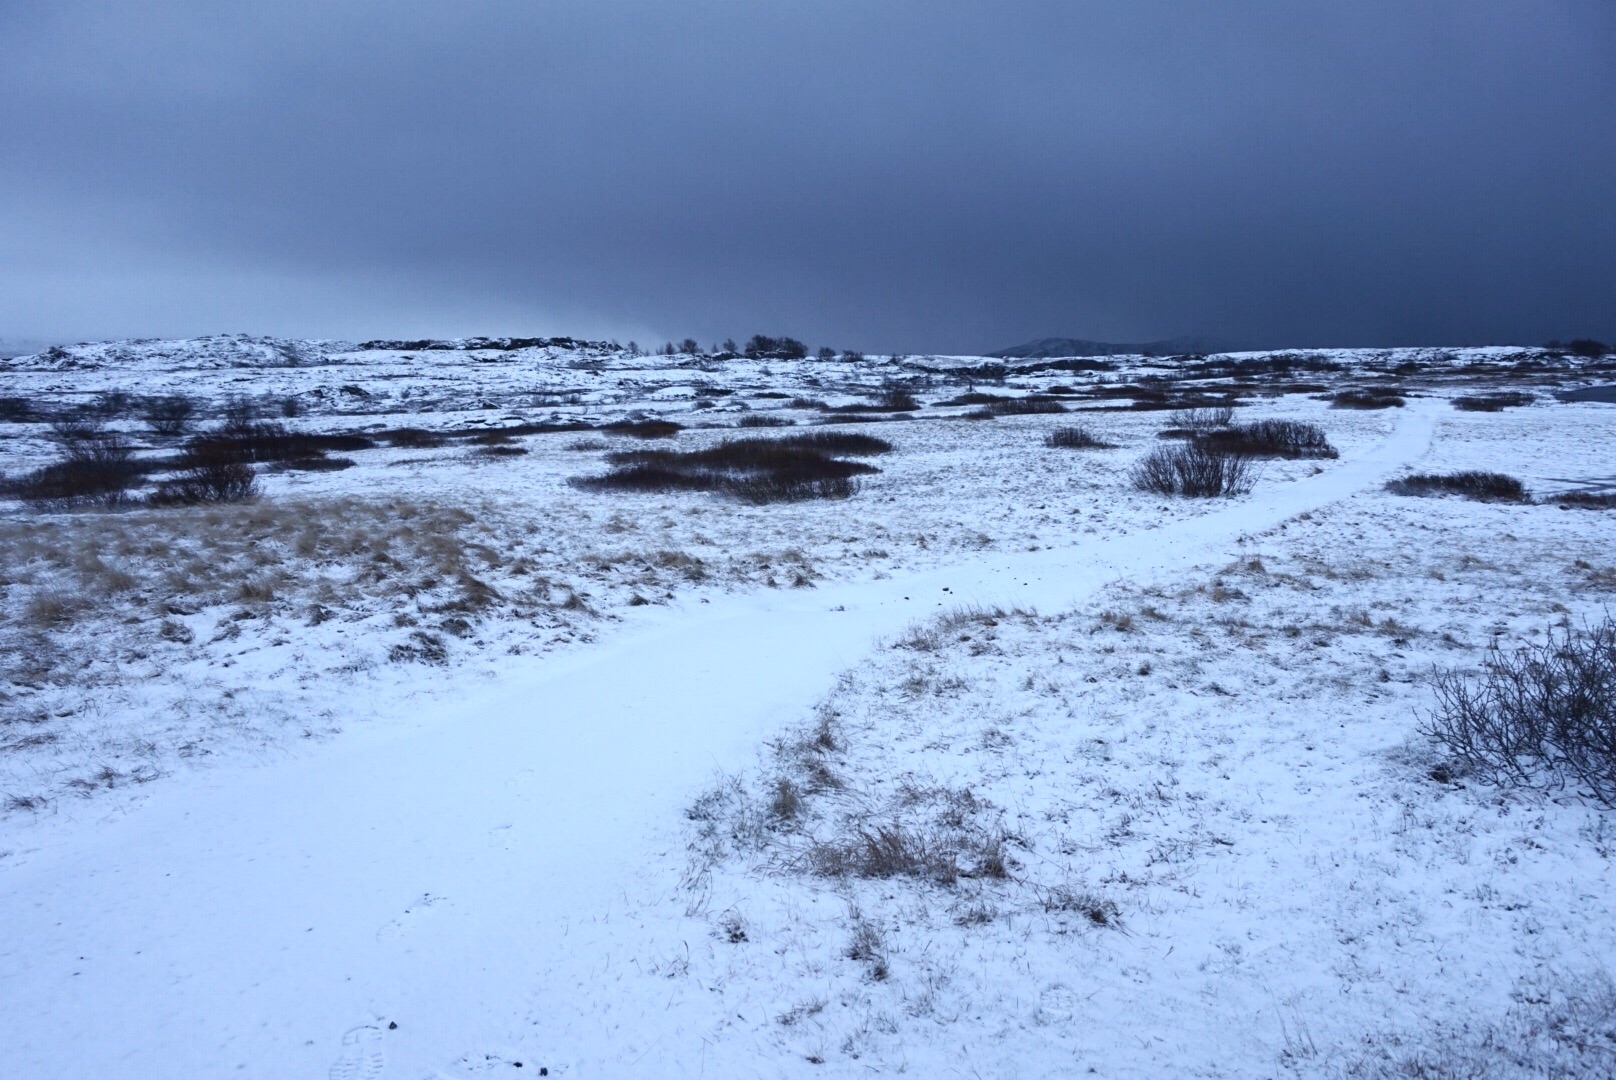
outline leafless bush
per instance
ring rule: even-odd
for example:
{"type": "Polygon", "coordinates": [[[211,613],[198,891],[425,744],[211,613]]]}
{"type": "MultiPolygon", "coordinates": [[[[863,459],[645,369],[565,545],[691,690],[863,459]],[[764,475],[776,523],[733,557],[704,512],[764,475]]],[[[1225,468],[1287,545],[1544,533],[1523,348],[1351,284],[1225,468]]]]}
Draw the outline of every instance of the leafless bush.
{"type": "Polygon", "coordinates": [[[1521,392],[1502,392],[1492,394],[1455,397],[1452,401],[1453,407],[1462,411],[1485,412],[1497,412],[1507,408],[1529,405],[1534,399],[1532,394],[1521,392]]]}
{"type": "Polygon", "coordinates": [[[174,476],[160,481],[148,499],[153,506],[171,506],[236,502],[254,497],[260,493],[253,467],[238,461],[216,459],[197,462],[174,476]]]}
{"type": "Polygon", "coordinates": [[[987,410],[995,416],[1050,414],[1068,412],[1067,406],[1056,397],[1043,394],[1031,394],[1026,396],[999,398],[986,405],[987,410]]]}
{"type": "Polygon", "coordinates": [[[1603,493],[1578,491],[1562,493],[1554,497],[1552,501],[1558,506],[1586,509],[1616,509],[1616,493],[1603,493]]]}
{"type": "MultiPolygon", "coordinates": [[[[754,504],[821,498],[846,498],[858,490],[852,477],[879,471],[871,465],[829,456],[810,435],[779,440],[756,438],[731,440],[700,451],[632,451],[610,454],[607,460],[617,468],[602,476],[574,479],[574,485],[592,490],[670,491],[681,490],[721,492],[754,504]]],[[[822,433],[833,444],[839,440],[857,440],[861,437],[822,433]]]]}
{"type": "Polygon", "coordinates": [[[767,414],[753,413],[741,417],[737,423],[738,428],[758,428],[790,426],[795,422],[789,418],[767,414]]]}
{"type": "Polygon", "coordinates": [[[1608,617],[1593,627],[1550,632],[1544,645],[1526,645],[1506,654],[1495,643],[1483,661],[1479,679],[1451,671],[1436,676],[1437,708],[1422,730],[1456,758],[1464,768],[1495,784],[1535,787],[1557,786],[1570,780],[1585,787],[1603,805],[1616,807],[1616,623],[1608,617]]]}
{"type": "Polygon", "coordinates": [[[1444,474],[1414,474],[1387,482],[1385,489],[1394,494],[1405,496],[1426,496],[1440,494],[1455,494],[1478,501],[1530,502],[1530,497],[1521,481],[1505,474],[1473,470],[1444,474]]]}
{"type": "Polygon", "coordinates": [[[1045,439],[1045,445],[1052,448],[1085,449],[1114,449],[1116,444],[1107,442],[1096,437],[1087,428],[1080,426],[1065,426],[1054,429],[1045,439]]]}
{"type": "Polygon", "coordinates": [[[1189,430],[1198,434],[1202,434],[1227,426],[1231,423],[1234,413],[1234,406],[1223,405],[1196,408],[1174,411],[1171,415],[1171,421],[1177,427],[1189,430]]]}
{"type": "Polygon", "coordinates": [[[684,428],[681,424],[671,421],[657,419],[635,421],[626,419],[603,425],[601,430],[646,439],[656,439],[673,437],[684,428]]]}
{"type": "Polygon", "coordinates": [[[886,440],[860,433],[825,431],[815,431],[789,436],[778,441],[783,445],[826,453],[856,456],[871,456],[891,452],[894,446],[886,440]]]}
{"type": "Polygon", "coordinates": [[[128,491],[140,480],[141,468],[132,458],[133,446],[121,436],[111,433],[98,433],[71,440],[67,445],[66,456],[61,460],[24,475],[9,485],[11,494],[36,506],[55,509],[94,505],[105,506],[119,505],[128,501],[128,491]]]}
{"type": "Polygon", "coordinates": [[[194,402],[181,394],[148,398],[143,404],[142,415],[150,430],[155,434],[165,436],[176,436],[184,433],[195,411],[194,402]]]}
{"type": "Polygon", "coordinates": [[[1153,450],[1135,466],[1132,475],[1133,485],[1140,490],[1158,494],[1194,497],[1232,496],[1249,491],[1255,480],[1250,457],[1241,453],[1232,452],[1195,440],[1175,446],[1162,446],[1153,450]]]}
{"type": "Polygon", "coordinates": [[[1378,389],[1351,389],[1337,392],[1330,397],[1331,408],[1373,410],[1406,406],[1406,399],[1394,391],[1378,389]]]}
{"type": "Polygon", "coordinates": [[[444,434],[417,428],[400,428],[380,433],[380,437],[390,446],[399,448],[418,449],[427,449],[441,447],[446,441],[444,434]]]}
{"type": "Polygon", "coordinates": [[[1210,445],[1225,451],[1256,457],[1305,458],[1335,458],[1339,456],[1321,428],[1314,424],[1287,420],[1268,419],[1249,423],[1206,430],[1198,436],[1210,445]]]}
{"type": "Polygon", "coordinates": [[[50,425],[54,438],[65,444],[96,437],[104,431],[104,419],[92,412],[81,410],[74,410],[58,414],[51,419],[50,425]]]}
{"type": "Polygon", "coordinates": [[[232,422],[223,429],[195,436],[187,442],[181,460],[181,467],[191,468],[223,462],[260,463],[322,457],[327,451],[348,452],[369,449],[375,445],[369,437],[353,434],[320,434],[291,432],[278,422],[232,422]]]}
{"type": "Polygon", "coordinates": [[[33,405],[25,398],[7,395],[0,397],[0,422],[24,422],[34,419],[36,413],[33,405]]]}

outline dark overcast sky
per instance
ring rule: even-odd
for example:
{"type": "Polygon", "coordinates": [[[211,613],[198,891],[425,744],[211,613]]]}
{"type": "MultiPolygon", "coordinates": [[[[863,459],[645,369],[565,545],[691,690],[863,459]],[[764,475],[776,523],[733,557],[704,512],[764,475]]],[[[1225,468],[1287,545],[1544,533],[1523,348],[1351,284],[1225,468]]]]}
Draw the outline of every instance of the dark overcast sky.
{"type": "Polygon", "coordinates": [[[761,331],[872,351],[978,351],[1054,334],[1133,341],[1193,332],[1270,345],[1527,342],[1616,332],[1616,3],[1611,0],[950,2],[946,0],[281,0],[260,5],[199,0],[0,0],[0,335],[58,338],[244,331],[317,336],[516,333],[714,340],[761,331]]]}

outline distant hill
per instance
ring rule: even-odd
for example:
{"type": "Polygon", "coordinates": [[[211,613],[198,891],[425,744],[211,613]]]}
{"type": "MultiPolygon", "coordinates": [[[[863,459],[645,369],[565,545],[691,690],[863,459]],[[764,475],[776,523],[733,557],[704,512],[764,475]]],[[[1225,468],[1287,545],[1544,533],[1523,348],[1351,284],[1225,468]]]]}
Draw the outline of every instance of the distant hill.
{"type": "Polygon", "coordinates": [[[1134,344],[1112,343],[1070,338],[1047,338],[986,354],[991,357],[1007,359],[1041,359],[1061,357],[1079,357],[1137,355],[1166,356],[1188,354],[1205,354],[1236,351],[1241,347],[1226,341],[1202,337],[1185,336],[1151,342],[1134,344]]]}

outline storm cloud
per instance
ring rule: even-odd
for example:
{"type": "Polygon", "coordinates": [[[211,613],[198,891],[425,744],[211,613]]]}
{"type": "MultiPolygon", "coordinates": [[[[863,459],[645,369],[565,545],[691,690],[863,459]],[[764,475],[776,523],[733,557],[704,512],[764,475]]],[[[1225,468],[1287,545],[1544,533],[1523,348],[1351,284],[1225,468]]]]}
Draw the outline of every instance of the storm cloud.
{"type": "Polygon", "coordinates": [[[1053,334],[1127,341],[1196,333],[1264,345],[1477,343],[1616,335],[1616,6],[1605,0],[1304,3],[1187,0],[1027,3],[572,0],[293,0],[251,5],[202,0],[2,0],[0,25],[0,335],[68,338],[245,330],[294,335],[540,334],[715,340],[762,331],[863,350],[975,352],[1053,334]]]}

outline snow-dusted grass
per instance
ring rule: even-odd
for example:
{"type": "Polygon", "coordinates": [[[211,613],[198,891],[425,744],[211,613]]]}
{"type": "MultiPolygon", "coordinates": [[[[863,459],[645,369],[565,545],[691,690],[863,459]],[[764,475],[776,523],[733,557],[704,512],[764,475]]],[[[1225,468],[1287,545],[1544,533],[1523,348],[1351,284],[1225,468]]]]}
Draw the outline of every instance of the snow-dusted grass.
{"type": "MultiPolygon", "coordinates": [[[[263,471],[259,501],[229,506],[59,513],[0,507],[0,914],[0,1041],[28,1075],[203,1074],[469,1077],[546,1066],[552,1075],[1369,1076],[1599,1075],[1609,1071],[1615,824],[1591,799],[1485,785],[1419,735],[1438,670],[1475,671],[1492,643],[1529,642],[1600,617],[1616,592],[1606,513],[1561,508],[1549,496],[1616,486],[1608,405],[1555,403],[1546,391],[1583,374],[1521,351],[1334,353],[1267,380],[1188,377],[1165,361],[1123,360],[1115,371],[995,372],[976,357],[795,364],[634,357],[595,345],[461,353],[218,339],[78,348],[7,371],[35,418],[0,426],[0,467],[14,477],[60,453],[43,415],[127,392],[196,394],[207,425],[230,394],[296,402],[293,430],[372,434],[342,472],[263,471]],[[903,393],[921,407],[859,428],[893,443],[851,500],[753,506],[707,493],[585,493],[568,484],[623,449],[704,450],[756,419],[801,434],[828,417],[814,402],[873,405],[903,393]],[[1203,501],[1136,491],[1129,474],[1179,419],[1161,401],[1215,402],[1241,395],[1234,420],[1316,423],[1340,459],[1262,461],[1250,495],[1203,501]],[[1397,472],[1498,472],[1521,478],[1535,503],[1395,498],[1380,485],[1397,472]],[[980,394],[1059,401],[1074,412],[967,418],[980,394]],[[1426,397],[1522,392],[1536,402],[1498,412],[1437,408],[1426,397]],[[1404,408],[1330,409],[1331,391],[1395,386],[1404,408]],[[605,425],[660,417],[685,428],[652,444],[605,425]],[[1100,444],[1078,453],[1047,442],[1075,422],[1100,444]],[[516,423],[589,424],[594,429],[501,435],[516,423]]],[[[153,457],[176,449],[130,416],[111,420],[153,457]]]]}
{"type": "Polygon", "coordinates": [[[1100,1075],[1401,1075],[1391,1063],[1424,1059],[1431,1075],[1467,1075],[1460,1066],[1572,994],[1585,1046],[1517,1045],[1520,1064],[1479,1075],[1593,1074],[1616,1058],[1606,972],[1616,954],[1611,862],[1616,826],[1591,800],[1552,800],[1472,783],[1415,734],[1435,669],[1473,664],[1493,631],[1528,637],[1598,607],[1570,559],[1603,543],[1574,516],[1543,508],[1430,520],[1387,496],[1367,496],[1250,540],[1239,561],[1173,581],[1116,585],[1085,609],[1046,615],[963,610],[923,624],[850,672],[799,733],[782,739],[754,775],[724,783],[693,809],[691,885],[697,908],[747,925],[749,941],[733,945],[712,929],[688,976],[765,1014],[747,1029],[783,1058],[981,1076],[1100,1075]]]}

